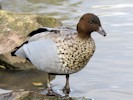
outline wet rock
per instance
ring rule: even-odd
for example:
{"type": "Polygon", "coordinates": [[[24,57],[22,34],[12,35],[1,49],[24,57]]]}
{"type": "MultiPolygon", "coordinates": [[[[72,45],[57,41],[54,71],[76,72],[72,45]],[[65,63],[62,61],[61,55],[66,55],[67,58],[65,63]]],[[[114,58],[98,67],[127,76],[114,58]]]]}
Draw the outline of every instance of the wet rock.
{"type": "Polygon", "coordinates": [[[67,97],[53,96],[47,96],[43,94],[35,92],[29,91],[15,91],[17,92],[13,91],[15,92],[11,92],[0,95],[0,100],[93,100],[88,98],[82,97],[67,97]]]}
{"type": "Polygon", "coordinates": [[[61,26],[61,22],[56,19],[49,17],[43,16],[45,15],[29,14],[20,14],[7,11],[1,10],[0,11],[0,45],[0,66],[4,66],[8,69],[30,69],[35,67],[31,64],[31,63],[24,59],[16,57],[12,57],[10,54],[11,51],[17,46],[18,46],[24,42],[27,38],[27,34],[28,34],[32,31],[40,27],[57,27],[61,26]]]}

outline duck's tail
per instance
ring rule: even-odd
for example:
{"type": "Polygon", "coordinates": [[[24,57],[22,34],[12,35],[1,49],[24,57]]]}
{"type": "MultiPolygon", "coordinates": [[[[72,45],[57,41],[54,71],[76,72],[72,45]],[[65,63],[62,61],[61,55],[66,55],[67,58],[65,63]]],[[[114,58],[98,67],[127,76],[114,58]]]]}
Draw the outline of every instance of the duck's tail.
{"type": "Polygon", "coordinates": [[[23,45],[28,43],[28,41],[25,42],[21,45],[15,48],[15,50],[11,52],[12,57],[13,56],[17,56],[22,57],[26,59],[27,57],[25,53],[24,48],[23,46],[25,46],[23,45]]]}
{"type": "Polygon", "coordinates": [[[17,49],[11,52],[11,54],[12,56],[16,56],[15,52],[17,51],[17,49]]]}

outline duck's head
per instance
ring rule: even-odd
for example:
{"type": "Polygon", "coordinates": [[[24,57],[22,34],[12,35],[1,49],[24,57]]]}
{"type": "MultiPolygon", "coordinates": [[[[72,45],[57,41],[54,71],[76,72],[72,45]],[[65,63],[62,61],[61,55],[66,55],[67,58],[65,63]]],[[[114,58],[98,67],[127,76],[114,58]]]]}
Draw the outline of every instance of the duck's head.
{"type": "Polygon", "coordinates": [[[95,15],[91,13],[86,13],[88,14],[84,14],[80,19],[78,25],[77,23],[77,28],[78,34],[80,37],[85,38],[90,37],[91,33],[95,31],[96,32],[100,33],[101,35],[106,36],[106,34],[101,25],[99,18],[95,15]]]}

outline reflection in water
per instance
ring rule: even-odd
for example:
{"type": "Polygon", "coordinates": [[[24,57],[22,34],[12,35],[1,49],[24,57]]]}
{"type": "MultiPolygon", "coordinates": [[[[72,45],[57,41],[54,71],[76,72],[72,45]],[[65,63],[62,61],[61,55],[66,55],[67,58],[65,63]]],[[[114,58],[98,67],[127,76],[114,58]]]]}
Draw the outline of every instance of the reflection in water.
{"type": "MultiPolygon", "coordinates": [[[[133,45],[133,38],[132,40],[133,34],[132,30],[133,16],[133,1],[129,0],[117,0],[113,1],[105,0],[98,0],[100,1],[94,0],[83,0],[85,1],[79,0],[44,0],[46,1],[40,0],[39,1],[33,0],[12,0],[14,1],[8,0],[3,0],[2,5],[3,9],[7,9],[13,11],[20,12],[41,13],[60,19],[66,27],[67,26],[73,27],[75,28],[78,21],[81,15],[88,12],[92,12],[99,16],[102,22],[102,24],[105,30],[108,34],[106,38],[101,37],[99,34],[95,33],[94,32],[92,36],[95,40],[97,47],[95,54],[92,58],[88,64],[85,69],[82,70],[82,71],[75,74],[71,75],[70,79],[72,91],[70,95],[71,96],[84,96],[91,97],[97,100],[133,100],[133,85],[132,87],[133,81],[132,82],[133,76],[133,67],[132,69],[133,61],[133,48],[132,43],[133,45]]],[[[52,81],[53,86],[55,90],[59,90],[63,88],[63,86],[65,83],[65,77],[63,76],[57,76],[55,80],[52,81]]]]}
{"type": "MultiPolygon", "coordinates": [[[[23,71],[19,71],[5,70],[1,70],[0,68],[0,88],[6,89],[10,89],[14,90],[23,89],[29,90],[40,91],[42,89],[46,88],[45,84],[44,86],[35,86],[34,87],[33,82],[37,83],[40,82],[46,84],[46,74],[43,72],[35,70],[23,71]]],[[[52,78],[53,80],[53,77],[52,78]]]]}

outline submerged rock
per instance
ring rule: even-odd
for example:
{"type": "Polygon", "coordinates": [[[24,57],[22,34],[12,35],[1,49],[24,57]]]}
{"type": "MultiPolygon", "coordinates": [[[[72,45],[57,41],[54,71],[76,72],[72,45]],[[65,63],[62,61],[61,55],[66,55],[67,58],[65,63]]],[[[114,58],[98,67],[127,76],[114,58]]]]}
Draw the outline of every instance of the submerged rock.
{"type": "Polygon", "coordinates": [[[29,91],[15,91],[13,92],[5,93],[0,95],[0,100],[91,100],[93,99],[82,97],[68,97],[54,96],[47,96],[43,94],[35,92],[29,91]]]}
{"type": "Polygon", "coordinates": [[[23,41],[25,41],[27,37],[27,33],[28,34],[34,30],[40,27],[57,27],[61,26],[61,22],[54,18],[43,16],[45,15],[29,14],[20,14],[7,11],[1,10],[0,11],[0,45],[0,66],[5,66],[5,68],[10,69],[29,69],[34,68],[34,66],[26,60],[21,58],[16,57],[12,57],[10,54],[11,51],[16,47],[23,43],[23,41]]]}

